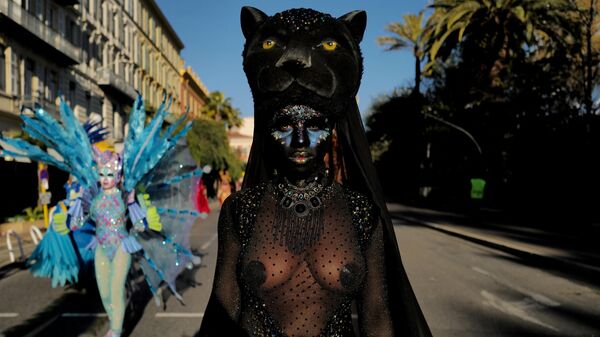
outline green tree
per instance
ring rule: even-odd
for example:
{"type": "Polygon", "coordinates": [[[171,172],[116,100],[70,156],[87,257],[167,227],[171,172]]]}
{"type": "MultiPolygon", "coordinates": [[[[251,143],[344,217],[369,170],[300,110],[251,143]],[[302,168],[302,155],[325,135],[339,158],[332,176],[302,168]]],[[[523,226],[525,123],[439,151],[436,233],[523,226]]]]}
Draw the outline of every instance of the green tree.
{"type": "Polygon", "coordinates": [[[411,94],[416,95],[420,94],[420,87],[422,74],[421,67],[421,63],[425,55],[426,43],[429,38],[431,24],[426,25],[423,23],[424,13],[420,11],[419,15],[409,14],[403,16],[403,22],[396,22],[388,24],[385,29],[395,35],[391,36],[381,36],[377,38],[377,43],[386,47],[385,51],[394,51],[406,49],[411,49],[415,60],[415,70],[414,87],[411,94]]]}
{"type": "Polygon", "coordinates": [[[600,49],[600,0],[577,0],[576,3],[579,9],[577,19],[582,23],[582,45],[581,52],[579,56],[579,60],[581,65],[583,86],[584,90],[583,97],[585,112],[589,115],[595,112],[593,93],[594,88],[598,82],[598,78],[599,74],[597,65],[599,61],[600,49]]]}
{"type": "Polygon", "coordinates": [[[435,60],[439,57],[445,59],[465,42],[470,40],[474,45],[473,50],[483,56],[483,68],[492,87],[498,87],[502,85],[511,57],[522,57],[528,54],[550,55],[557,50],[566,47],[575,40],[571,31],[574,27],[573,13],[576,8],[570,0],[548,0],[542,1],[520,0],[435,0],[431,6],[436,11],[436,20],[431,42],[428,50],[430,59],[435,60]]]}
{"type": "Polygon", "coordinates": [[[193,122],[192,128],[187,135],[188,144],[193,158],[201,165],[210,165],[214,171],[227,170],[235,180],[240,177],[242,173],[242,163],[235,155],[230,147],[226,132],[226,128],[223,121],[219,121],[204,119],[198,119],[193,122]]]}
{"type": "Polygon", "coordinates": [[[213,120],[222,121],[228,129],[230,129],[235,126],[239,127],[242,123],[242,119],[240,117],[240,111],[231,105],[231,99],[219,91],[214,91],[209,94],[206,104],[202,107],[201,113],[208,118],[213,120]]]}

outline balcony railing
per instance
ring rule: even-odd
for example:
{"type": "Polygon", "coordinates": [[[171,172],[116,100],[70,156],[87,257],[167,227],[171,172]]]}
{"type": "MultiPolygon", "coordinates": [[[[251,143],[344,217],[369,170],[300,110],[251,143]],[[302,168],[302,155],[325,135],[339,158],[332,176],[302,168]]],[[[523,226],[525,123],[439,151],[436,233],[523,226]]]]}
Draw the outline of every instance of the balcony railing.
{"type": "Polygon", "coordinates": [[[106,86],[111,88],[117,91],[125,97],[131,101],[135,100],[137,94],[134,88],[130,85],[121,77],[117,75],[109,69],[105,68],[100,68],[97,70],[98,78],[98,85],[102,86],[106,86]]]}
{"type": "Polygon", "coordinates": [[[0,13],[16,23],[18,25],[24,28],[32,34],[54,48],[57,51],[68,57],[70,59],[75,63],[80,63],[81,57],[81,51],[77,48],[64,37],[50,27],[45,24],[36,17],[25,10],[11,0],[2,0],[0,3],[0,13]]]}
{"type": "Polygon", "coordinates": [[[22,108],[34,109],[39,106],[49,113],[54,117],[58,117],[59,110],[56,104],[53,102],[48,101],[40,97],[26,96],[21,96],[17,101],[17,105],[20,112],[22,108]]]}

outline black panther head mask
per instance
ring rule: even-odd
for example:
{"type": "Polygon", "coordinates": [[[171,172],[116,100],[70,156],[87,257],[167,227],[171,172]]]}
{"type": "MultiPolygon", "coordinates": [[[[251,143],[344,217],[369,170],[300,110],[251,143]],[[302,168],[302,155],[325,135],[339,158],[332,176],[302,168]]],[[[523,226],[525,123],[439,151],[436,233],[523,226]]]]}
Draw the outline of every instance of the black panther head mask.
{"type": "Polygon", "coordinates": [[[354,101],[358,90],[362,73],[362,58],[359,46],[366,24],[366,13],[362,11],[353,11],[337,19],[329,15],[309,9],[290,9],[270,17],[256,8],[244,7],[241,13],[242,31],[247,40],[243,51],[244,67],[255,102],[255,115],[264,114],[270,116],[287,106],[294,105],[306,106],[330,116],[338,116],[344,112],[350,102],[354,101]]]}

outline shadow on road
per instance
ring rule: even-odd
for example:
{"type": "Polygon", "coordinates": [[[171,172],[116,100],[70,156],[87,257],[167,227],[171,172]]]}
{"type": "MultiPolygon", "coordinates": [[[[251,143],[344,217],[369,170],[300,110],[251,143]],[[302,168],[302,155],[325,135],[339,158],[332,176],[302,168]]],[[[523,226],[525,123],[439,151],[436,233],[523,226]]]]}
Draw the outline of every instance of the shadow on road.
{"type": "Polygon", "coordinates": [[[89,330],[91,326],[95,324],[98,319],[97,317],[64,317],[63,313],[97,313],[103,311],[98,292],[95,287],[89,287],[83,291],[68,292],[40,311],[30,319],[8,329],[3,332],[5,337],[41,337],[64,336],[66,337],[77,336],[89,330]]]}
{"type": "MultiPolygon", "coordinates": [[[[91,336],[101,336],[109,329],[107,316],[97,317],[97,313],[105,314],[92,270],[76,285],[67,287],[65,294],[37,313],[31,318],[3,331],[3,336],[8,337],[77,337],[84,334],[91,336]],[[66,313],[77,315],[63,315],[66,313]]],[[[154,298],[146,283],[140,268],[134,265],[129,275],[128,284],[129,299],[125,316],[122,337],[129,337],[143,316],[146,306],[150,303],[154,303],[154,298]]],[[[204,266],[196,266],[190,270],[186,269],[178,278],[176,282],[179,293],[185,298],[185,292],[189,289],[199,285],[195,280],[197,271],[204,266]]],[[[167,301],[173,295],[167,289],[161,292],[164,311],[167,301]]],[[[200,255],[197,251],[193,251],[194,255],[200,255]]]]}
{"type": "Polygon", "coordinates": [[[390,212],[391,218],[403,220],[409,224],[422,225],[426,223],[432,223],[453,226],[480,234],[477,238],[438,229],[448,234],[512,254],[514,262],[546,270],[562,277],[575,280],[590,285],[596,285],[600,272],[590,268],[581,268],[580,264],[592,266],[600,266],[600,249],[596,241],[598,236],[593,227],[569,228],[565,223],[565,228],[560,228],[550,225],[516,222],[511,222],[507,219],[499,216],[485,218],[475,217],[467,215],[438,212],[433,210],[406,208],[399,211],[390,212]],[[485,237],[496,238],[504,241],[541,246],[564,252],[564,257],[559,259],[543,254],[532,253],[527,250],[514,249],[508,246],[498,245],[481,238],[481,234],[485,237]],[[410,220],[416,218],[417,224],[410,220]],[[508,222],[499,222],[501,219],[508,222]]]}

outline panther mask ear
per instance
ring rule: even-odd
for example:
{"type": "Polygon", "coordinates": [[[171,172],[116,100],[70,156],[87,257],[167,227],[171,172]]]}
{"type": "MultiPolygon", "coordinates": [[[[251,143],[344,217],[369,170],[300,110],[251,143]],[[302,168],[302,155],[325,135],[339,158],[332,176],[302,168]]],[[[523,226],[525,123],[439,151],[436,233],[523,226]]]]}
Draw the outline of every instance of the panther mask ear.
{"type": "Polygon", "coordinates": [[[357,10],[348,13],[338,18],[338,20],[346,24],[352,35],[357,43],[360,43],[363,37],[364,32],[366,27],[367,20],[367,16],[365,10],[357,10]]]}
{"type": "Polygon", "coordinates": [[[242,31],[246,39],[252,36],[256,30],[268,17],[268,15],[256,8],[249,6],[244,6],[241,10],[241,25],[242,31]]]}

